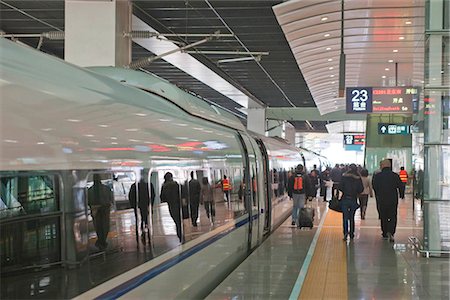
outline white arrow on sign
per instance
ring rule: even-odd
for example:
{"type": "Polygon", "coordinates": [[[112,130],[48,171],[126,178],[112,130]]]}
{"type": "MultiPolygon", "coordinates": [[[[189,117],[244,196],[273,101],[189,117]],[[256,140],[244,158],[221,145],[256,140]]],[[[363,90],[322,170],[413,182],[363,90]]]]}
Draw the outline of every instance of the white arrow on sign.
{"type": "Polygon", "coordinates": [[[385,133],[387,129],[386,126],[382,126],[380,129],[383,134],[385,133]]]}

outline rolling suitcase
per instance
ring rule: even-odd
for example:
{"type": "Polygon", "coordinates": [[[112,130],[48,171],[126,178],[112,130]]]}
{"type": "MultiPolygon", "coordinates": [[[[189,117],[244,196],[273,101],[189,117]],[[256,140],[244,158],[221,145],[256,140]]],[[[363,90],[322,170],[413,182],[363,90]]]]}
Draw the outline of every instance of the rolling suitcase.
{"type": "Polygon", "coordinates": [[[305,227],[313,228],[314,210],[313,208],[305,207],[301,209],[300,210],[298,223],[298,227],[300,228],[305,227]]]}

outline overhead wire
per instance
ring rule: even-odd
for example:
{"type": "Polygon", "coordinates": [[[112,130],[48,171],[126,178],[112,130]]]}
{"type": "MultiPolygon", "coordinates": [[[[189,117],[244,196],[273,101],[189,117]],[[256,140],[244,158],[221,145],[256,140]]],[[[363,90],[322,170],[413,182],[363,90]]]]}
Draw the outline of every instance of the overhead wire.
{"type": "MultiPolygon", "coordinates": [[[[270,80],[280,92],[288,103],[293,107],[297,107],[289,98],[282,88],[281,88],[267,71],[262,65],[259,61],[256,60],[256,57],[250,53],[249,55],[252,56],[257,64],[270,80]]],[[[205,2],[214,13],[219,19],[227,29],[228,31],[234,35],[234,37],[239,43],[247,52],[251,52],[239,38],[220,15],[216,10],[210,3],[208,0],[205,0],[205,2]]]]}
{"type": "Polygon", "coordinates": [[[34,20],[39,22],[43,24],[59,31],[63,31],[63,30],[47,22],[43,21],[38,18],[33,16],[26,12],[8,3],[2,0],[0,0],[0,3],[6,6],[19,12],[24,15],[33,19],[34,20]]]}

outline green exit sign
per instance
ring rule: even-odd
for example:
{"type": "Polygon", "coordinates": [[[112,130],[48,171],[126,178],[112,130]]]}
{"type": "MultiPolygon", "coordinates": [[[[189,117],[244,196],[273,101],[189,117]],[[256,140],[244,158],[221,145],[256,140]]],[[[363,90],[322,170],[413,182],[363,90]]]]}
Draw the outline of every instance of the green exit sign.
{"type": "Polygon", "coordinates": [[[396,124],[382,123],[378,123],[378,134],[385,135],[407,135],[411,133],[409,124],[396,124]]]}

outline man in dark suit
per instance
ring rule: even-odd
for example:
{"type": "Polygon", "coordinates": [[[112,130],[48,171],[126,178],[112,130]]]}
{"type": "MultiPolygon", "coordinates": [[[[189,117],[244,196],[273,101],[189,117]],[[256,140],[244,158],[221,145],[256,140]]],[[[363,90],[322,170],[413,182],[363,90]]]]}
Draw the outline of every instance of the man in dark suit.
{"type": "Polygon", "coordinates": [[[392,242],[394,242],[394,235],[396,230],[398,201],[398,192],[402,185],[399,175],[391,170],[391,161],[387,159],[380,162],[381,172],[374,175],[373,186],[378,202],[381,221],[381,226],[383,238],[388,239],[392,242]]]}

